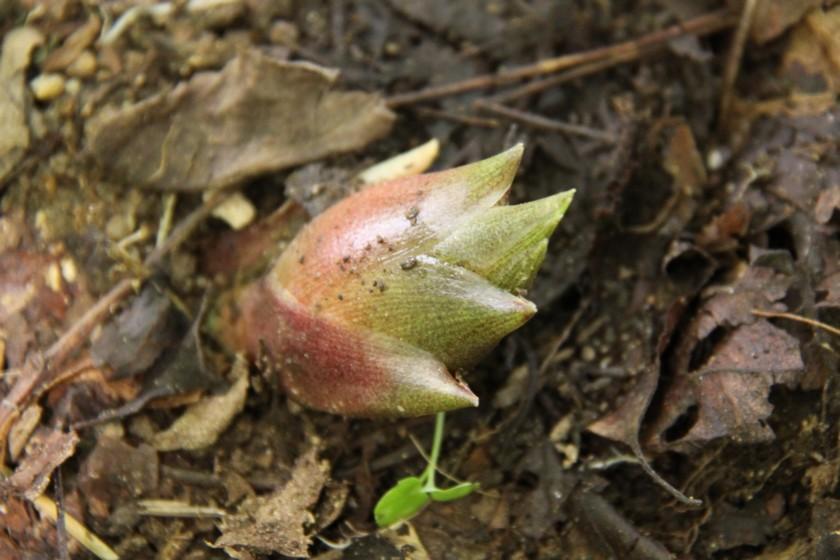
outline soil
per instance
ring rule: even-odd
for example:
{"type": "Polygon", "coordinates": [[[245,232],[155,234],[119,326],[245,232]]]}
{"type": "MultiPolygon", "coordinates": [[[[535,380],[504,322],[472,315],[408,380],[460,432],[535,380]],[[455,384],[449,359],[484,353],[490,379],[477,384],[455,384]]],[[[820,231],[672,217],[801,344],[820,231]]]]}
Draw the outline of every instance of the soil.
{"type": "Polygon", "coordinates": [[[0,558],[96,558],[74,535],[73,517],[122,558],[431,558],[435,559],[606,558],[840,558],[840,386],[837,381],[840,340],[840,4],[816,0],[683,0],[386,2],[233,0],[160,3],[21,0],[0,6],[3,37],[0,162],[0,479],[0,558]],[[528,295],[540,312],[464,375],[480,406],[448,413],[439,469],[448,477],[481,483],[479,490],[457,501],[434,503],[399,528],[378,529],[372,514],[377,500],[400,479],[423,472],[432,438],[433,419],[352,419],[305,409],[286,396],[270,368],[235,360],[219,337],[219,304],[261,273],[307,220],[360,185],[359,172],[432,138],[441,144],[433,169],[446,169],[484,158],[522,141],[527,149],[509,197],[515,204],[574,188],[577,193],[528,295]],[[239,198],[211,216],[212,206],[233,190],[239,198]]]}

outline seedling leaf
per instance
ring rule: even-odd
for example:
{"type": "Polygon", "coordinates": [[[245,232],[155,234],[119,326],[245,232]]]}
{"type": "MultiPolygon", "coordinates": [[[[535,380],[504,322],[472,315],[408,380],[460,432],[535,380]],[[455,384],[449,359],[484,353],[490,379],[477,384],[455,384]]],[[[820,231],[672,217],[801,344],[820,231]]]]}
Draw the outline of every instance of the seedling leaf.
{"type": "Polygon", "coordinates": [[[374,515],[378,527],[386,527],[411,518],[415,515],[430,501],[430,496],[423,491],[424,482],[418,477],[413,476],[400,479],[397,484],[385,493],[375,506],[374,515]]]}
{"type": "Polygon", "coordinates": [[[479,483],[465,482],[449,488],[443,489],[437,489],[428,493],[432,500],[440,502],[446,502],[456,500],[464,497],[470,494],[474,491],[479,488],[479,483]]]}

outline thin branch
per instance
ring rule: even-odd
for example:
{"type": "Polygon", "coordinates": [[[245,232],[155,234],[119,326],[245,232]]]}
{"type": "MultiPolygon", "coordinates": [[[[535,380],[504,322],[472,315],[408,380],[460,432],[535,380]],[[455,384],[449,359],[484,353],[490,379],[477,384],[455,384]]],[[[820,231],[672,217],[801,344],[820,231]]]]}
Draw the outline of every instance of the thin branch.
{"type": "Polygon", "coordinates": [[[67,546],[66,519],[66,512],[64,502],[64,493],[62,471],[60,464],[56,469],[54,482],[55,486],[56,500],[58,515],[56,522],[57,538],[57,547],[61,560],[71,560],[67,546]]]}
{"type": "Polygon", "coordinates": [[[551,74],[572,67],[603,60],[632,55],[637,56],[648,47],[661,44],[686,35],[711,33],[729,27],[735,23],[729,10],[719,10],[641,37],[636,39],[590,50],[541,60],[531,64],[504,70],[491,74],[480,75],[469,79],[392,96],[386,99],[387,106],[394,108],[410,104],[442,98],[478,90],[496,87],[532,77],[551,74]]]}
{"type": "MultiPolygon", "coordinates": [[[[83,524],[70,514],[65,512],[64,516],[67,533],[78,541],[83,546],[96,556],[102,560],[119,560],[119,556],[103,541],[89,530],[83,524]]],[[[54,523],[58,523],[59,512],[55,502],[43,493],[30,501],[43,517],[54,523]]],[[[0,482],[12,475],[12,470],[0,464],[0,482]]]]}
{"type": "Polygon", "coordinates": [[[516,109],[486,100],[477,100],[475,104],[478,108],[526,126],[547,131],[560,132],[595,139],[607,143],[615,143],[616,137],[611,133],[589,127],[564,122],[542,116],[537,114],[516,109]]]}
{"type": "Polygon", "coordinates": [[[498,103],[508,103],[515,100],[532,96],[543,91],[585,76],[600,72],[609,68],[647,56],[663,49],[667,45],[663,43],[659,45],[654,45],[621,55],[590,63],[581,65],[551,77],[535,80],[516,88],[492,96],[487,100],[498,103]]]}
{"type": "Polygon", "coordinates": [[[413,109],[418,114],[447,120],[461,124],[484,128],[497,128],[500,124],[498,120],[484,118],[467,114],[441,110],[420,106],[413,109]]]}
{"type": "Polygon", "coordinates": [[[820,321],[791,313],[783,312],[766,311],[764,310],[754,309],[750,312],[757,316],[767,318],[780,318],[787,319],[809,325],[815,328],[824,330],[839,337],[840,335],[840,329],[827,324],[820,321]]]}
{"type": "Polygon", "coordinates": [[[676,500],[685,505],[692,507],[699,507],[703,505],[703,501],[694,497],[686,495],[668,482],[654,470],[647,460],[638,441],[630,442],[631,450],[638,460],[641,468],[658,484],[676,500]]]}
{"type": "Polygon", "coordinates": [[[720,108],[719,123],[727,122],[734,95],[734,88],[741,62],[748,34],[752,24],[754,12],[758,2],[757,0],[746,0],[739,21],[727,59],[724,70],[720,108]]]}

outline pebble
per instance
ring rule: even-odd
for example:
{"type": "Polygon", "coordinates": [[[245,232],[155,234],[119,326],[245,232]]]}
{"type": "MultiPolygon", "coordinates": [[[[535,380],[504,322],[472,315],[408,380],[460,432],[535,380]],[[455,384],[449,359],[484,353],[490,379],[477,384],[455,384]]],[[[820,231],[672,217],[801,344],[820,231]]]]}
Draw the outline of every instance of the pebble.
{"type": "Polygon", "coordinates": [[[79,55],[68,67],[67,71],[70,76],[81,78],[86,78],[94,75],[97,69],[97,61],[95,55],[89,50],[84,50],[79,55]]]}
{"type": "Polygon", "coordinates": [[[81,83],[78,79],[73,78],[66,81],[65,87],[65,91],[72,96],[78,95],[81,89],[81,83]]]}
{"type": "Polygon", "coordinates": [[[106,224],[105,231],[107,237],[113,241],[117,241],[129,235],[135,227],[135,221],[133,216],[120,213],[117,213],[110,218],[106,224]]]}
{"type": "Polygon", "coordinates": [[[63,94],[65,86],[65,81],[63,76],[59,74],[47,73],[38,76],[30,82],[31,89],[36,99],[40,101],[47,101],[55,99],[63,94]]]}
{"type": "Polygon", "coordinates": [[[78,276],[78,269],[76,265],[74,260],[70,257],[64,257],[60,262],[61,274],[64,280],[69,283],[74,283],[78,276]]]}
{"type": "MultiPolygon", "coordinates": [[[[256,215],[256,210],[250,200],[240,193],[236,192],[231,195],[213,210],[212,215],[226,222],[235,230],[239,230],[250,224],[254,219],[256,215]]],[[[205,200],[212,194],[208,191],[205,195],[205,200]]]]}
{"type": "Polygon", "coordinates": [[[290,46],[294,46],[297,44],[299,37],[299,29],[293,24],[286,21],[276,21],[271,27],[269,31],[269,38],[270,42],[276,45],[290,46]]]}
{"type": "Polygon", "coordinates": [[[16,248],[22,237],[22,232],[17,223],[6,217],[0,217],[0,253],[16,248]]]}

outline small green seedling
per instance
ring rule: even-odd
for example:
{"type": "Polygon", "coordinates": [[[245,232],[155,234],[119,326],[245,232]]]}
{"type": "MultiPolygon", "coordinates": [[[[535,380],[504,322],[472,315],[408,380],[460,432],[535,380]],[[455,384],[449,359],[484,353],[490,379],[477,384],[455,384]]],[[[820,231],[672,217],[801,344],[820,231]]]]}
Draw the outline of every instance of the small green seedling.
{"type": "Polygon", "coordinates": [[[435,477],[443,436],[445,413],[439,412],[436,416],[435,428],[431,453],[427,466],[420,476],[412,476],[401,479],[381,497],[374,509],[374,516],[378,527],[387,527],[408,520],[417,514],[431,501],[443,502],[456,500],[467,496],[479,487],[479,483],[465,482],[446,489],[438,488],[435,483],[435,477]]]}

